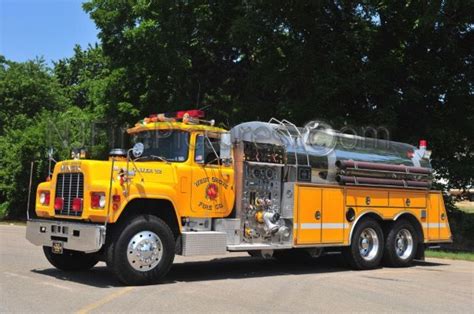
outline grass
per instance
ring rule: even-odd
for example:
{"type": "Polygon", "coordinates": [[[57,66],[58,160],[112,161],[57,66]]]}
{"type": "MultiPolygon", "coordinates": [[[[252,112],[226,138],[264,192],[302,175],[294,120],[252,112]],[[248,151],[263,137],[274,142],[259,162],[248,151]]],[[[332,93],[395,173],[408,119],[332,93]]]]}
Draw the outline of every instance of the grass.
{"type": "Polygon", "coordinates": [[[18,225],[22,226],[26,225],[26,221],[12,220],[0,220],[0,225],[18,225]]]}
{"type": "Polygon", "coordinates": [[[460,201],[462,202],[458,202],[454,205],[457,207],[462,211],[468,213],[474,213],[474,202],[464,201],[460,201]]]}
{"type": "Polygon", "coordinates": [[[451,252],[440,250],[426,250],[425,254],[427,258],[428,257],[438,258],[445,259],[462,260],[469,261],[473,261],[474,263],[474,252],[455,252],[449,251],[451,252]]]}

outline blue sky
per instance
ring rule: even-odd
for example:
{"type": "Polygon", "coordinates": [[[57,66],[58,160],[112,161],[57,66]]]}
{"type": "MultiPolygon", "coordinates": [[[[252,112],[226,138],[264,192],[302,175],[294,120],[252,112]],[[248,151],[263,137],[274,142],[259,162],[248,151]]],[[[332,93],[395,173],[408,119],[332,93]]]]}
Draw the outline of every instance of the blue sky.
{"type": "Polygon", "coordinates": [[[90,43],[98,42],[97,35],[98,31],[93,22],[83,10],[81,4],[85,0],[0,0],[0,55],[4,55],[7,59],[15,61],[24,61],[38,57],[43,57],[49,64],[58,59],[72,56],[74,44],[78,44],[85,48],[90,43]]]}

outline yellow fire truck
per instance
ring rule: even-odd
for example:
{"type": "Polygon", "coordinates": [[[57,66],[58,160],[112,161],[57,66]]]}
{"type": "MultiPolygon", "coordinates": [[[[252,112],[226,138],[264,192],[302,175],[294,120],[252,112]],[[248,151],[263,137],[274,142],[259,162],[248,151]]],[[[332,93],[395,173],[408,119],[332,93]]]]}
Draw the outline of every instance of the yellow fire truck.
{"type": "Polygon", "coordinates": [[[430,190],[432,174],[426,142],[421,141],[419,146],[342,134],[314,123],[300,128],[285,120],[256,121],[239,124],[229,131],[213,126],[213,121],[202,120],[204,114],[196,109],[169,114],[151,115],[128,130],[136,144],[129,150],[113,149],[107,161],[81,159],[78,155],[73,159],[56,163],[51,179],[38,185],[36,195],[35,210],[37,218],[28,220],[26,237],[30,242],[43,248],[46,257],[53,266],[66,271],[90,269],[99,261],[105,261],[109,269],[125,284],[141,284],[157,282],[167,274],[176,254],[186,256],[224,254],[228,252],[247,252],[267,258],[285,259],[298,258],[304,254],[315,257],[326,251],[341,251],[354,269],[372,269],[382,264],[394,267],[409,266],[414,259],[423,259],[425,246],[451,241],[451,235],[441,192],[430,190]]]}

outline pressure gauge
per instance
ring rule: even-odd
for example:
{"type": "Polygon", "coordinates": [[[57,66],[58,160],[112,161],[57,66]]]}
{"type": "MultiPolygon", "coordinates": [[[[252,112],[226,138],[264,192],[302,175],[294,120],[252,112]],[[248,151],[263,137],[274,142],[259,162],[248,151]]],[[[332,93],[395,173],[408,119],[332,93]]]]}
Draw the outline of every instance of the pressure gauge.
{"type": "Polygon", "coordinates": [[[266,171],[266,175],[267,179],[271,179],[269,180],[273,179],[274,175],[274,170],[272,168],[268,168],[266,171]]]}
{"type": "Polygon", "coordinates": [[[254,168],[253,171],[253,176],[256,178],[260,178],[261,176],[261,170],[258,168],[254,168]]]}

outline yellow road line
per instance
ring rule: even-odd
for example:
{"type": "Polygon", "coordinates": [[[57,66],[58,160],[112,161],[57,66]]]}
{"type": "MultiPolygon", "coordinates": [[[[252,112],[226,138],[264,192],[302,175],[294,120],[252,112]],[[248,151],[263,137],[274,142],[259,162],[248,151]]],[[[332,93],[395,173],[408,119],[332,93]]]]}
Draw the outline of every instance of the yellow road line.
{"type": "Polygon", "coordinates": [[[108,303],[117,298],[129,292],[135,288],[133,287],[127,287],[112,293],[105,297],[95,302],[88,305],[81,309],[76,313],[80,314],[84,314],[89,312],[108,303]]]}

